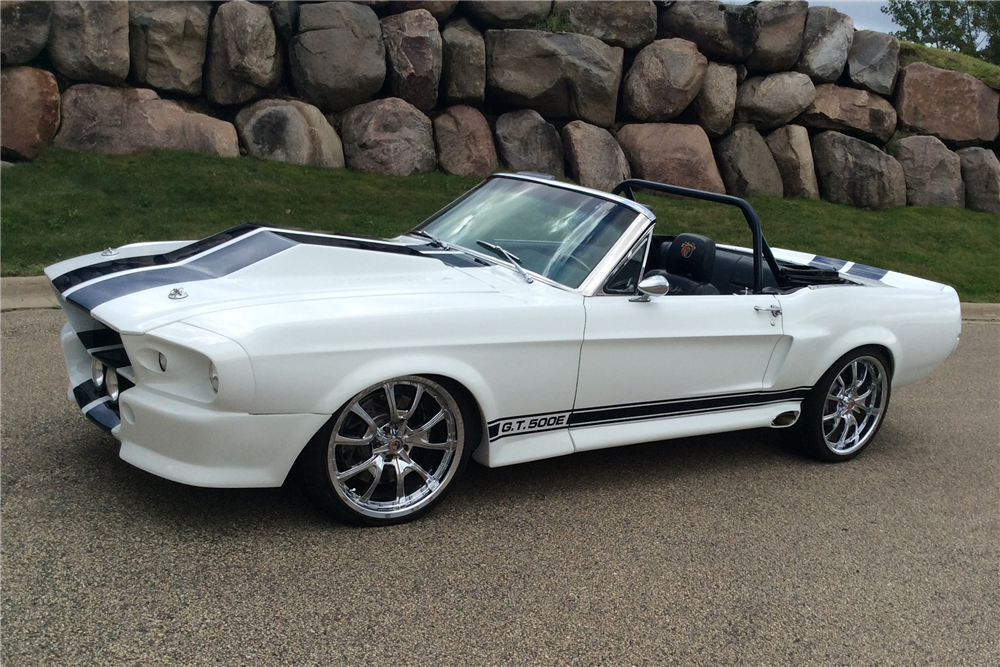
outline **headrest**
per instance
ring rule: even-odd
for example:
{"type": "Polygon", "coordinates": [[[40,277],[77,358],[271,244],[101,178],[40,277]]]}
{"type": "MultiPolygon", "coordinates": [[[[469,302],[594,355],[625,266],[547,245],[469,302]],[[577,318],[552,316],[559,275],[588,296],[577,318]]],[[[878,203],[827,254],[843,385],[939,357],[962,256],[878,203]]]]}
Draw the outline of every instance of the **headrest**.
{"type": "Polygon", "coordinates": [[[707,237],[699,235],[685,233],[677,236],[667,249],[663,264],[667,272],[689,277],[695,281],[701,283],[710,282],[714,266],[716,251],[715,242],[707,237]]]}

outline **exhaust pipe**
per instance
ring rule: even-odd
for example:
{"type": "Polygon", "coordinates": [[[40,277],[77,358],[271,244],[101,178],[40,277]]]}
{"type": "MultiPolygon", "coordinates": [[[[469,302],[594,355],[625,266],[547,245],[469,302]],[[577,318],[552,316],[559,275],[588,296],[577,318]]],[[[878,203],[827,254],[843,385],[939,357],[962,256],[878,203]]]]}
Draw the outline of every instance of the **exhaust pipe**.
{"type": "Polygon", "coordinates": [[[778,415],[772,422],[771,427],[776,428],[786,428],[795,424],[800,414],[800,411],[787,411],[778,415]]]}

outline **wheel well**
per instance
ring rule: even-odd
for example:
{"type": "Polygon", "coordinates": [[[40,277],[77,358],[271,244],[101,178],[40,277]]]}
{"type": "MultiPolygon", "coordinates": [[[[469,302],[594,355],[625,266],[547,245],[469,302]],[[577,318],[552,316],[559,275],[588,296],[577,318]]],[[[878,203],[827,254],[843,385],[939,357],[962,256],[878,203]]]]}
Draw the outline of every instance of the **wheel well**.
{"type": "Polygon", "coordinates": [[[421,374],[425,377],[441,385],[457,396],[462,401],[466,404],[476,422],[470,425],[477,433],[484,434],[484,429],[485,419],[478,401],[469,389],[458,381],[446,376],[431,374],[421,374]]]}

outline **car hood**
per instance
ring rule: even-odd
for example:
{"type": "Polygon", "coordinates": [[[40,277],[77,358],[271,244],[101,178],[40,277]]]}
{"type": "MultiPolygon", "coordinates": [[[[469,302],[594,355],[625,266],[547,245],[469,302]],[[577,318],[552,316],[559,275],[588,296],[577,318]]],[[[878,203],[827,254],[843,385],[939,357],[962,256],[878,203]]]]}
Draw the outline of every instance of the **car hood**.
{"type": "Polygon", "coordinates": [[[497,291],[490,282],[476,278],[474,268],[486,268],[471,257],[458,251],[442,250],[426,243],[381,240],[245,225],[197,242],[145,243],[81,257],[47,267],[46,272],[61,300],[87,311],[93,318],[122,333],[140,334],[163,325],[198,315],[233,308],[281,302],[414,294],[453,294],[497,291]]]}

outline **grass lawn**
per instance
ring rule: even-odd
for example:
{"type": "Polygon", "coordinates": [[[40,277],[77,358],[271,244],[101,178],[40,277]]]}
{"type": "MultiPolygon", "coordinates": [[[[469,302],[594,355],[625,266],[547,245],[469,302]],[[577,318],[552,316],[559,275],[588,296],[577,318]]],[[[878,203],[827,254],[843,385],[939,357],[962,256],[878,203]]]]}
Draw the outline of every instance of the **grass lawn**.
{"type": "MultiPolygon", "coordinates": [[[[408,177],[388,177],[343,170],[304,168],[247,158],[231,159],[173,152],[118,156],[49,149],[36,161],[4,170],[0,182],[0,264],[3,276],[38,275],[47,264],[81,254],[137,241],[202,238],[245,221],[383,237],[402,234],[477,183],[477,179],[435,173],[408,177]]],[[[770,245],[862,262],[955,285],[964,301],[1000,302],[1000,216],[949,208],[914,207],[872,212],[823,202],[760,197],[751,199],[761,218],[770,245]]],[[[639,198],[655,210],[661,233],[689,231],[706,234],[722,243],[750,245],[749,232],[737,210],[719,205],[649,196],[639,198]]]]}

